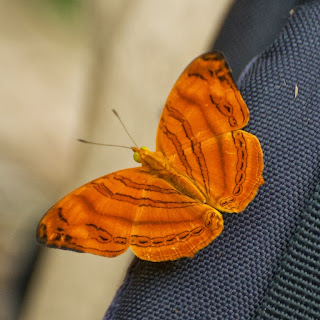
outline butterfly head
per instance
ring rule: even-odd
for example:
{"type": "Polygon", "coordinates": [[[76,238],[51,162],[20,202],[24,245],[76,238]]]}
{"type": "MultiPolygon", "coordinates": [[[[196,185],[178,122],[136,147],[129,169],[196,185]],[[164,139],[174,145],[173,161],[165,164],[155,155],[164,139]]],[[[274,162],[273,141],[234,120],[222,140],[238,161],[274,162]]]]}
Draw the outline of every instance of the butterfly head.
{"type": "Polygon", "coordinates": [[[149,152],[149,149],[146,147],[142,146],[141,148],[133,148],[134,153],[133,157],[136,162],[141,163],[141,158],[142,154],[146,153],[145,152],[145,151],[149,152]]]}

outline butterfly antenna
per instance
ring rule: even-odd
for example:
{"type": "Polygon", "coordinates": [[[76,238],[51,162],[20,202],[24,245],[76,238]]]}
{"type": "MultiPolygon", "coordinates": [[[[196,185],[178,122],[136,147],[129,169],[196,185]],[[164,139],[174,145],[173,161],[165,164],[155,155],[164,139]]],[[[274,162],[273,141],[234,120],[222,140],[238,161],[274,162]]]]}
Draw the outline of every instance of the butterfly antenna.
{"type": "Polygon", "coordinates": [[[127,134],[136,147],[138,147],[138,146],[130,134],[126,128],[119,115],[113,108],[112,110],[113,112],[120,122],[127,134]]]}
{"type": "Polygon", "coordinates": [[[131,149],[131,147],[123,146],[121,145],[107,144],[94,142],[82,139],[77,139],[78,141],[89,144],[99,145],[104,146],[117,147],[131,149]]]}

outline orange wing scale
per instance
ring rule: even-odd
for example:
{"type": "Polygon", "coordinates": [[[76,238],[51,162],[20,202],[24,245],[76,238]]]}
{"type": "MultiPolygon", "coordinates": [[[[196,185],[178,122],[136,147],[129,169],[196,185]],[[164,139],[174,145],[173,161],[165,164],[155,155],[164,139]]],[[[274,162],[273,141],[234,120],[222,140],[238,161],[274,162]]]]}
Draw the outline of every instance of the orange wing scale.
{"type": "Polygon", "coordinates": [[[192,257],[199,250],[207,245],[223,231],[223,220],[221,214],[216,210],[180,193],[165,181],[145,172],[140,168],[132,168],[113,173],[93,181],[77,189],[61,200],[46,213],[39,224],[37,233],[38,241],[48,246],[96,254],[111,257],[121,254],[130,246],[136,255],[142,259],[153,261],[173,260],[186,256],[192,257]]]}
{"type": "Polygon", "coordinates": [[[184,149],[192,146],[192,142],[201,142],[217,135],[243,128],[248,123],[249,117],[249,111],[245,103],[232,78],[231,73],[226,61],[220,52],[205,54],[195,59],[184,71],[175,84],[167,100],[160,119],[157,136],[157,151],[161,151],[168,156],[177,153],[177,148],[184,149]]]}
{"type": "Polygon", "coordinates": [[[173,88],[167,100],[160,119],[157,136],[157,151],[161,151],[179,171],[191,178],[207,194],[207,203],[215,208],[224,212],[242,212],[254,197],[260,185],[264,183],[262,176],[263,166],[263,156],[260,144],[257,138],[253,135],[240,129],[246,125],[249,119],[249,111],[233,81],[231,72],[222,54],[217,52],[202,55],[193,61],[184,71],[173,88]]]}
{"type": "Polygon", "coordinates": [[[147,151],[143,148],[132,148],[143,167],[122,170],[95,180],[70,193],[51,208],[40,221],[37,231],[37,238],[39,242],[52,247],[90,253],[110,257],[116,256],[126,251],[130,247],[139,258],[151,261],[160,261],[173,260],[183,257],[193,257],[196,252],[205,247],[223,231],[223,219],[219,211],[226,212],[242,212],[255,196],[260,185],[264,182],[262,177],[263,165],[263,155],[259,141],[255,136],[242,130],[249,120],[249,111],[233,81],[230,70],[222,54],[218,52],[201,55],[187,67],[172,89],[162,113],[157,134],[156,152],[147,151]]]}
{"type": "Polygon", "coordinates": [[[168,157],[179,171],[187,174],[203,188],[207,195],[207,203],[218,210],[225,212],[242,212],[255,196],[260,185],[264,182],[262,177],[263,163],[263,157],[259,141],[255,136],[247,132],[240,130],[231,132],[226,133],[211,138],[186,149],[181,152],[181,157],[174,155],[168,157]],[[197,148],[200,151],[196,152],[197,148]]]}

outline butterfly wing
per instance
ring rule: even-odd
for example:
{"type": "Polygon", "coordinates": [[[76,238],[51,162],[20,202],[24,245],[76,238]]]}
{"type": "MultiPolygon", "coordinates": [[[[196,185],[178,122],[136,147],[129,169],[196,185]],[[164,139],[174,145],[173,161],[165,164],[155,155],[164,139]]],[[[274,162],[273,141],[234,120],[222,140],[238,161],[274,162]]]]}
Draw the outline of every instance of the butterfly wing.
{"type": "Polygon", "coordinates": [[[247,123],[249,119],[249,112],[245,103],[232,78],[230,69],[223,55],[219,52],[215,52],[202,55],[190,63],[181,75],[174,86],[167,100],[161,116],[157,134],[157,151],[161,151],[167,156],[177,153],[177,149],[185,149],[192,146],[192,142],[201,142],[213,136],[243,128],[247,123]]]}
{"type": "Polygon", "coordinates": [[[260,144],[257,138],[253,135],[245,131],[239,130],[225,133],[198,143],[182,151],[181,157],[177,156],[169,156],[169,159],[179,171],[184,173],[191,177],[207,196],[207,203],[222,212],[242,212],[252,200],[256,194],[259,187],[264,181],[262,177],[263,165],[263,156],[260,144]]]}
{"type": "Polygon", "coordinates": [[[258,139],[250,133],[239,130],[247,124],[249,117],[248,109],[232,79],[231,72],[222,54],[216,52],[203,55],[194,60],[184,71],[173,88],[168,98],[160,120],[157,136],[157,150],[163,152],[179,171],[191,178],[207,197],[207,203],[221,211],[230,212],[241,212],[254,197],[258,188],[263,182],[262,174],[263,166],[263,160],[262,151],[258,139]]]}
{"type": "Polygon", "coordinates": [[[143,200],[140,204],[135,217],[131,232],[131,248],[136,255],[142,259],[153,261],[159,261],[174,260],[183,257],[193,257],[196,252],[205,247],[215,239],[223,230],[223,219],[220,213],[211,207],[189,197],[176,190],[164,180],[160,179],[155,176],[146,174],[145,177],[143,196],[143,200]]]}
{"type": "Polygon", "coordinates": [[[116,172],[95,180],[77,189],[61,200],[48,211],[40,221],[37,231],[37,238],[39,242],[52,247],[91,253],[111,257],[124,253],[130,245],[136,255],[142,259],[153,261],[175,260],[181,257],[193,256],[196,252],[207,245],[223,231],[223,220],[220,213],[214,209],[182,194],[165,181],[138,168],[133,168],[116,172]]]}
{"type": "MultiPolygon", "coordinates": [[[[126,185],[121,182],[120,176],[122,171],[107,175],[88,183],[72,192],[55,204],[43,217],[39,223],[37,231],[37,240],[46,245],[52,247],[96,254],[111,257],[116,256],[126,251],[130,244],[130,235],[132,224],[136,211],[135,199],[141,195],[139,190],[130,189],[130,195],[126,185]]],[[[123,172],[129,176],[134,175],[138,169],[130,169],[123,172]]]]}

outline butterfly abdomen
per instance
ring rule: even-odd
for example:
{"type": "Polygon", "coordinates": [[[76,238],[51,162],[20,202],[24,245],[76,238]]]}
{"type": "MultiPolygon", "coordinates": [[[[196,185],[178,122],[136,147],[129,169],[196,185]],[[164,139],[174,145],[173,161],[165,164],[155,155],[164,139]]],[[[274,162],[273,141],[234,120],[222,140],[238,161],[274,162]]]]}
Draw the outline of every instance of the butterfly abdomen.
{"type": "Polygon", "coordinates": [[[176,177],[176,181],[174,181],[175,184],[177,189],[184,194],[194,199],[198,200],[202,203],[207,203],[206,198],[204,195],[194,183],[188,178],[180,174],[176,177]]]}
{"type": "Polygon", "coordinates": [[[152,152],[148,150],[143,150],[139,149],[139,159],[142,165],[147,171],[156,176],[166,181],[172,185],[175,189],[188,196],[203,203],[206,203],[206,199],[203,193],[195,184],[191,179],[186,177],[178,171],[166,157],[160,152],[152,152]]]}

